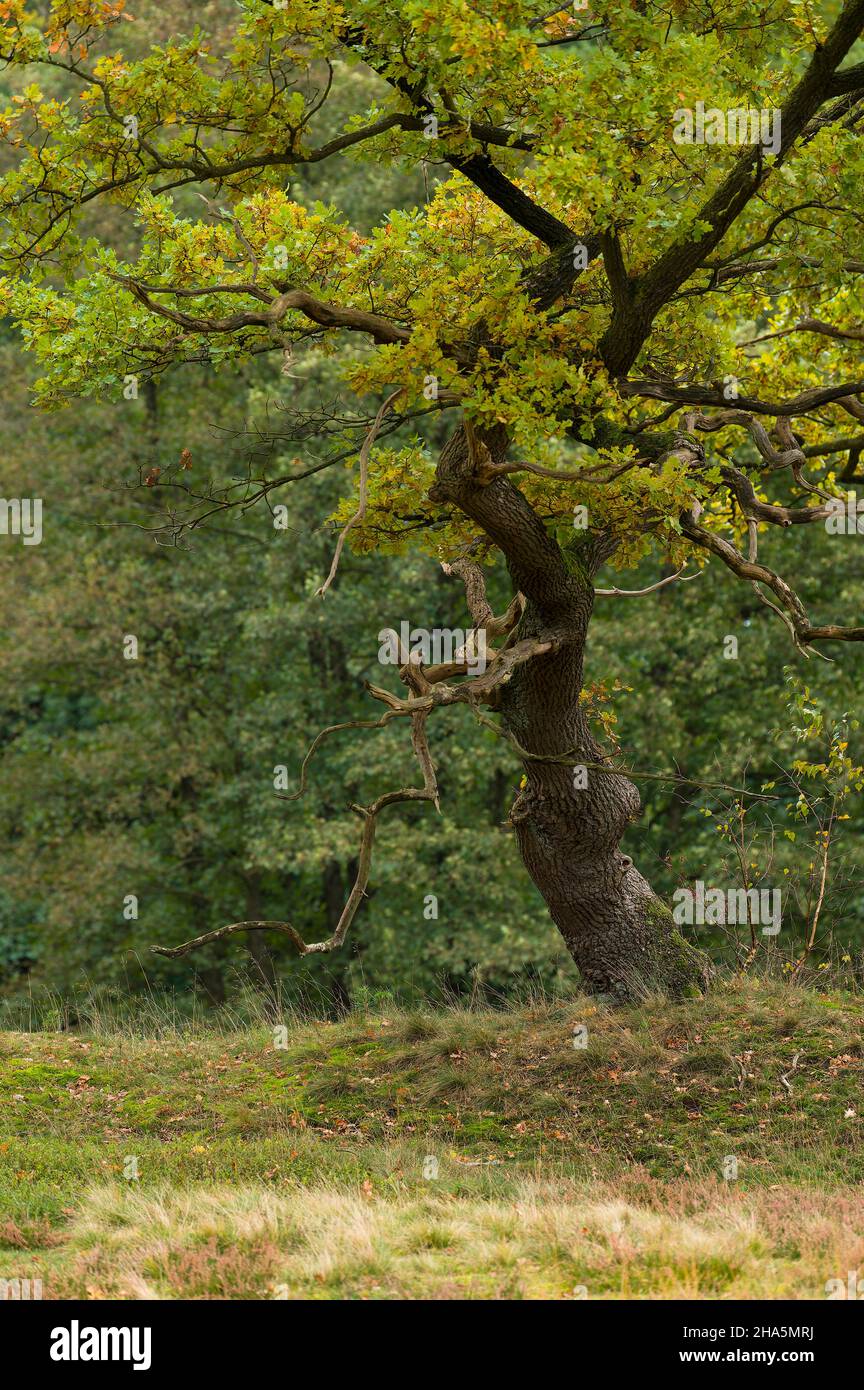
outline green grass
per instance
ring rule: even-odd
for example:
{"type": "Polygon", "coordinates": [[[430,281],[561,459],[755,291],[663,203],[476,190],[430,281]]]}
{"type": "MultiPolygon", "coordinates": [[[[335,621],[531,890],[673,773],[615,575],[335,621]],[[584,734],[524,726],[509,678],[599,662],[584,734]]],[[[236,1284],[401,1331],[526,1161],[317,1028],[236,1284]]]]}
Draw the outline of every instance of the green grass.
{"type": "Polygon", "coordinates": [[[235,1033],[0,1033],[0,1278],[42,1278],[46,1297],[581,1297],[748,1297],[822,1297],[825,1282],[864,1265],[864,1154],[861,1141],[864,1046],[857,997],[740,981],[695,1001],[610,1011],[583,998],[500,1011],[453,1009],[352,1015],[340,1023],[292,1021],[284,1050],[266,1027],[235,1033]],[[574,1025],[588,1026],[588,1048],[573,1047],[574,1025]],[[732,1156],[738,1177],[725,1181],[722,1166],[732,1156]]]}

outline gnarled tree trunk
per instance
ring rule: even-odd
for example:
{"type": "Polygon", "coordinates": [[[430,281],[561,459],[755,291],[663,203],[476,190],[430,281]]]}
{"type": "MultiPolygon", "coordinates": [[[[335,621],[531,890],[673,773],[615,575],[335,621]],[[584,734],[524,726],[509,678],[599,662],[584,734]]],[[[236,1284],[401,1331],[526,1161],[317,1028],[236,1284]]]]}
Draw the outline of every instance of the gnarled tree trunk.
{"type": "Polygon", "coordinates": [[[609,532],[587,533],[572,552],[562,550],[525,499],[503,476],[494,476],[496,458],[503,459],[505,440],[486,436],[482,460],[460,430],[443,449],[432,498],[454,502],[478,523],[505,555],[514,583],[528,600],[516,637],[554,643],[554,650],[518,666],[502,692],[500,708],[506,728],[530,757],[525,760],[526,783],[510,812],[522,858],[582,974],[588,991],[634,1001],[660,990],[677,997],[696,992],[706,982],[704,958],[682,938],[668,910],[620,846],[627,826],[639,815],[639,793],[628,779],[606,768],[607,760],[592,736],[580,695],[583,683],[583,653],[594,600],[593,575],[616,546],[609,532]]]}
{"type": "MultiPolygon", "coordinates": [[[[602,769],[607,760],[592,736],[579,695],[583,685],[584,611],[575,616],[572,635],[557,652],[519,667],[505,691],[501,706],[506,726],[528,753],[549,756],[572,750],[577,767],[529,760],[524,763],[527,781],[510,811],[521,855],[590,991],[610,994],[619,999],[638,999],[658,988],[677,996],[702,983],[701,959],[676,930],[669,910],[658,899],[621,844],[627,826],[638,817],[641,802],[636,787],[623,776],[602,769]]],[[[529,603],[519,636],[534,636],[543,619],[529,603]]]]}

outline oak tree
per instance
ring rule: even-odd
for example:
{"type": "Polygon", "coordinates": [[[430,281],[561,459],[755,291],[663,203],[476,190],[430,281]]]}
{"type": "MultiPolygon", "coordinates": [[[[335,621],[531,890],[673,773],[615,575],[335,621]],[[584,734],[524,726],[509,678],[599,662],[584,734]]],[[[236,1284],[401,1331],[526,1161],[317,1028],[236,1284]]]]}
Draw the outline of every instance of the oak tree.
{"type": "MultiPolygon", "coordinates": [[[[300,353],[337,353],[357,407],[350,419],[325,412],[296,421],[296,441],[324,432],[339,441],[326,466],[354,461],[355,478],[332,520],[338,534],[320,597],[338,586],[342,549],[396,553],[417,547],[463,585],[474,628],[463,650],[433,665],[401,650],[404,695],[370,683],[379,711],[366,726],[407,721],[423,784],[396,789],[363,806],[357,880],[331,937],[308,944],[288,921],[241,921],[163,953],[178,954],[231,931],[281,931],[306,955],[341,946],[367,887],[378,815],[394,804],[439,800],[426,725],[460,704],[511,743],[525,777],[509,815],[521,855],[590,990],[623,998],[698,990],[705,968],[620,842],[641,806],[635,784],[596,739],[583,693],[585,649],[595,602],[640,602],[645,591],[597,581],[600,569],[628,570],[652,554],[664,567],[657,585],[676,585],[715,561],[758,595],[781,637],[805,654],[864,637],[864,627],[842,624],[842,566],[834,594],[816,595],[816,618],[774,556],[786,528],[836,521],[864,443],[861,223],[864,0],[790,3],[600,0],[553,9],[543,0],[354,0],[243,0],[232,34],[196,31],[139,52],[122,0],[55,0],[38,15],[21,0],[0,2],[0,58],[33,74],[0,120],[7,151],[0,198],[6,224],[0,299],[43,364],[36,400],[51,408],[83,395],[113,395],[190,362],[235,366],[263,353],[281,354],[287,375],[300,353]],[[423,165],[428,199],[410,212],[384,207],[372,230],[353,228],[337,208],[291,196],[297,170],[348,160],[393,173],[423,165]],[[134,254],[92,231],[94,204],[135,225],[134,254]],[[501,557],[512,582],[512,601],[496,616],[487,597],[487,575],[501,557]],[[354,89],[366,101],[333,131],[332,102],[354,89]],[[356,73],[375,74],[374,104],[356,73]]],[[[227,509],[285,505],[311,470],[300,450],[292,472],[207,489],[178,471],[143,480],[167,499],[160,539],[181,539],[227,509]]]]}

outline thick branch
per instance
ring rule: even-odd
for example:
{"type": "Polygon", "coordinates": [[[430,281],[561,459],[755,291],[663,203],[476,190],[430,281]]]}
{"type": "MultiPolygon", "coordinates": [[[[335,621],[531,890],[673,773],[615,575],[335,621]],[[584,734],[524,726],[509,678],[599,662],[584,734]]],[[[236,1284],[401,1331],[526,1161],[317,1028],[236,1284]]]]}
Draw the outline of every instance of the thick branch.
{"type": "MultiPolygon", "coordinates": [[[[495,476],[495,469],[503,460],[506,442],[503,432],[488,434],[481,442],[482,454],[472,445],[464,427],[460,427],[448,441],[440,455],[434,484],[428,495],[433,501],[454,503],[479,526],[505,556],[516,589],[527,597],[534,599],[552,621],[554,613],[572,611],[586,587],[567,565],[563,552],[523,494],[504,477],[495,476]],[[492,481],[484,481],[491,471],[492,481]]],[[[592,557],[586,546],[586,561],[600,563],[605,556],[592,557]]]]}
{"type": "MultiPolygon", "coordinates": [[[[813,387],[786,401],[773,402],[743,395],[736,396],[736,407],[741,410],[776,417],[802,415],[823,405],[835,402],[847,409],[846,399],[864,391],[864,380],[827,387],[813,387]]],[[[728,407],[729,403],[721,383],[704,386],[677,383],[660,378],[631,380],[621,379],[617,382],[617,388],[622,397],[637,396],[663,401],[704,406],[728,407]]]]}
{"type": "Polygon", "coordinates": [[[714,554],[738,577],[752,583],[755,587],[762,584],[772,590],[785,611],[780,614],[789,627],[795,641],[802,649],[812,642],[821,640],[864,641],[864,627],[851,627],[836,625],[813,626],[810,622],[800,598],[782,578],[766,566],[744,558],[730,542],[700,526],[692,514],[684,514],[681,519],[682,531],[691,541],[714,554]]]}
{"type": "Polygon", "coordinates": [[[632,367],[658,312],[711,254],[768,177],[772,168],[782,164],[823,103],[834,95],[835,83],[847,80],[834,72],[864,30],[864,0],[848,0],[824,43],[817,46],[806,71],[780,110],[780,149],[773,164],[766,163],[760,145],[750,145],[743,150],[726,178],[687,224],[700,226],[699,234],[680,237],[632,284],[632,293],[617,306],[610,325],[599,346],[602,358],[611,375],[621,376],[632,367]]]}
{"type": "MultiPolygon", "coordinates": [[[[406,343],[411,337],[410,329],[398,326],[377,314],[349,307],[331,305],[302,290],[292,289],[282,292],[262,310],[245,310],[225,317],[213,319],[190,315],[165,305],[151,297],[153,293],[179,293],[204,295],[215,292],[207,289],[176,291],[171,287],[146,287],[130,277],[114,276],[149,310],[191,331],[207,334],[231,333],[248,326],[272,327],[279,324],[289,311],[295,310],[322,327],[369,333],[377,343],[406,343]]],[[[235,292],[263,297],[258,287],[242,285],[235,287],[235,292]]],[[[216,292],[227,292],[233,287],[220,285],[216,292]]]]}

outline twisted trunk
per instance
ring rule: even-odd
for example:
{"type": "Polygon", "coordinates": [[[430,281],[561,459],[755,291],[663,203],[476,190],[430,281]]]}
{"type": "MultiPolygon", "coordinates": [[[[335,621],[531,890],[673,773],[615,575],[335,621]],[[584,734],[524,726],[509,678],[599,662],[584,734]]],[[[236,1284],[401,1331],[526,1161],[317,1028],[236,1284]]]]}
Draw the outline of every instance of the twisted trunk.
{"type": "Polygon", "coordinates": [[[507,447],[503,435],[485,435],[479,468],[476,450],[460,429],[443,449],[431,498],[457,503],[504,553],[515,585],[528,599],[516,637],[554,643],[554,650],[517,667],[502,692],[500,708],[506,727],[531,758],[524,761],[526,781],[510,812],[521,856],[581,972],[588,991],[633,1001],[659,990],[676,997],[696,992],[705,983],[705,960],[680,935],[668,910],[620,846],[625,829],[640,813],[640,795],[627,778],[604,769],[605,757],[592,735],[581,700],[585,643],[594,600],[593,575],[616,546],[609,532],[586,533],[566,552],[558,545],[520,491],[492,471],[507,447]],[[576,766],[541,760],[570,754],[576,766]]]}
{"type": "MultiPolygon", "coordinates": [[[[627,826],[640,815],[640,796],[628,778],[601,769],[607,759],[593,737],[579,696],[583,682],[584,630],[593,592],[574,621],[571,636],[556,653],[519,667],[502,698],[502,712],[506,726],[527,752],[547,756],[572,751],[577,767],[526,760],[526,781],[509,813],[523,860],[590,991],[623,1000],[639,999],[659,989],[676,997],[694,991],[704,983],[701,958],[679,934],[668,908],[657,897],[621,845],[627,826]]],[[[519,636],[534,636],[543,626],[542,616],[529,602],[519,636]]]]}

